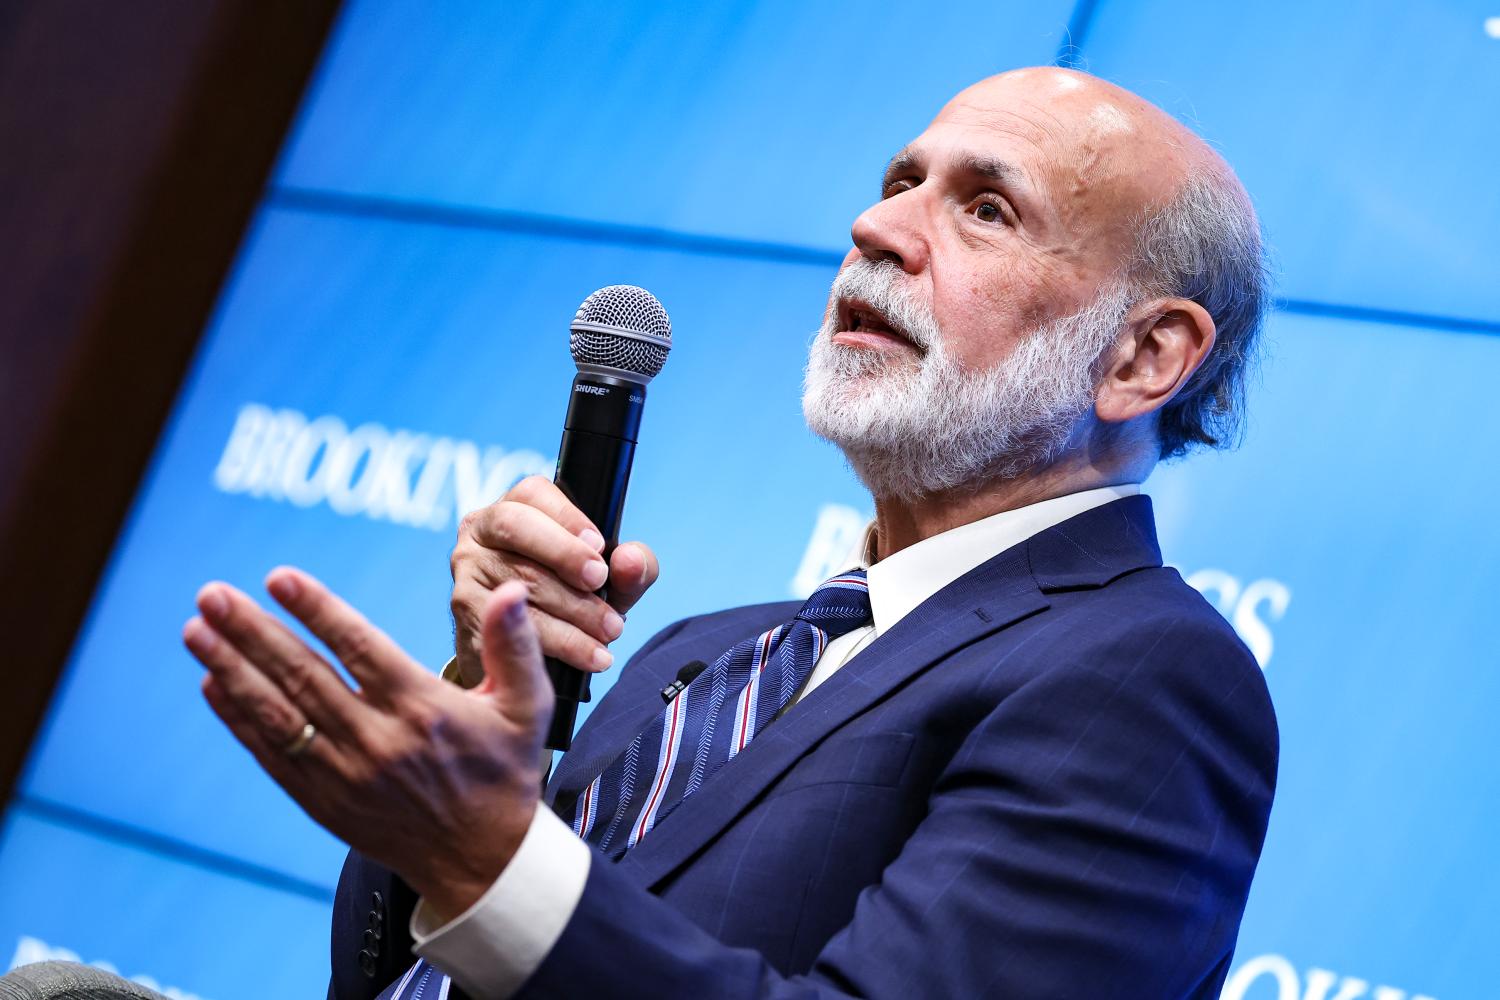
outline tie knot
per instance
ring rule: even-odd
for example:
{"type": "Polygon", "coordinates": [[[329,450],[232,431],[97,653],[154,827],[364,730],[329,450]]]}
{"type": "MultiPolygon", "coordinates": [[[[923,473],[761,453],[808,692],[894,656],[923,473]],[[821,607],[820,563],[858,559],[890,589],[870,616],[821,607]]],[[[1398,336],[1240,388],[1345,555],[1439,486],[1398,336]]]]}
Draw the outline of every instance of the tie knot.
{"type": "Polygon", "coordinates": [[[872,618],[866,574],[862,569],[841,574],[826,581],[815,590],[797,613],[796,618],[822,629],[832,639],[860,627],[871,624],[872,618]]]}

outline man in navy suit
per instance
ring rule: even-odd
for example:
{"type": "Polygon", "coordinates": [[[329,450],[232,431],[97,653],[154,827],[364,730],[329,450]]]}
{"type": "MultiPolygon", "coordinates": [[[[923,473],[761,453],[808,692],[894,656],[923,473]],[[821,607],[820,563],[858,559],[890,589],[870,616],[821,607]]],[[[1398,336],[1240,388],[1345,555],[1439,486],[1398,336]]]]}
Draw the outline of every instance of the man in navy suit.
{"type": "MultiPolygon", "coordinates": [[[[541,654],[603,670],[627,609],[656,578],[656,558],[638,542],[620,546],[605,564],[600,536],[550,484],[532,479],[465,521],[454,554],[457,685],[438,681],[305,573],[279,568],[268,590],[328,645],[359,686],[355,689],[244,595],[218,582],[205,587],[185,641],[209,669],[204,692],[226,723],[309,814],[352,844],[335,903],[331,997],[451,996],[449,976],[470,996],[1214,998],[1224,981],[1270,808],[1278,756],[1274,716],[1257,664],[1225,622],[1160,559],[1149,500],[1137,488],[1158,460],[1231,439],[1266,299],[1258,225],[1233,172],[1196,137],[1142,99],[1082,73],[1034,68],[996,76],[959,94],[888,167],[882,199],[860,216],[808,366],[804,406],[810,427],[839,446],[874,497],[877,517],[843,572],[808,601],[741,608],[683,620],[647,642],[585,725],[540,798],[540,744],[551,705],[541,654]],[[785,655],[776,699],[701,737],[707,777],[679,782],[676,708],[701,688],[663,693],[686,664],[709,664],[701,690],[725,686],[741,656],[772,678],[768,650],[797,631],[807,645],[785,655]],[[705,749],[733,723],[736,743],[723,760],[705,749]],[[634,800],[620,789],[642,779],[651,796],[634,800]],[[592,595],[608,579],[612,606],[592,595]]],[[[766,467],[761,488],[794,488],[766,467]]]]}

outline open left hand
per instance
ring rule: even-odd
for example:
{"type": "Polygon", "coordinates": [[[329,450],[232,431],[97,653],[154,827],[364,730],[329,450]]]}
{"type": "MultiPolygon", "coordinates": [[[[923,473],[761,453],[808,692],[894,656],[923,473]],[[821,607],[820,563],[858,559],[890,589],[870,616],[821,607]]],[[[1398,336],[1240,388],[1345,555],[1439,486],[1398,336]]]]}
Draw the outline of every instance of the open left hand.
{"type": "Polygon", "coordinates": [[[517,850],[538,805],[542,741],[554,701],[527,608],[527,587],[507,582],[492,593],[482,612],[484,681],[471,691],[440,680],[309,574],[283,566],[267,576],[268,592],[327,646],[359,686],[353,689],[324,658],[241,591],[223,583],[208,583],[197,596],[199,612],[184,628],[185,645],[209,671],[201,686],[209,704],[266,771],[316,821],[357,850],[398,873],[439,912],[452,917],[464,911],[488,889],[517,850]],[[305,742],[308,723],[317,734],[305,742]]]}

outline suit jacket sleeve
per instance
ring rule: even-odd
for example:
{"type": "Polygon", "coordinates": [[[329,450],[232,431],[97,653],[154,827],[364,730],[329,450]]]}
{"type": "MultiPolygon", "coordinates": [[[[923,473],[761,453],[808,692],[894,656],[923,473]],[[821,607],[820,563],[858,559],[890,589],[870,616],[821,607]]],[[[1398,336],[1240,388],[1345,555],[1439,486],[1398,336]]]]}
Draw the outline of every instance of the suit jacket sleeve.
{"type": "Polygon", "coordinates": [[[594,863],[574,917],[521,996],[625,999],[644,995],[742,997],[908,997],[1127,998],[1218,997],[1264,833],[1275,779],[1277,742],[1274,718],[1258,667],[1225,625],[1191,616],[1132,624],[1111,638],[1082,642],[1072,636],[1068,661],[1039,667],[974,727],[940,777],[923,821],[879,882],[861,893],[851,922],[832,938],[805,976],[782,977],[755,951],[727,946],[606,863],[594,863]]]}

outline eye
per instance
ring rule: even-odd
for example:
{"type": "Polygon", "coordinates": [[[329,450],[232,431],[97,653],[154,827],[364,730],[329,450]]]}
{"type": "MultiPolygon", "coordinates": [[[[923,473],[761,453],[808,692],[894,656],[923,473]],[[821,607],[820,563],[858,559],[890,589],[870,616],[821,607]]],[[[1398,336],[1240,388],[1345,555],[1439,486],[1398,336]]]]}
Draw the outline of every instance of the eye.
{"type": "Polygon", "coordinates": [[[887,182],[883,185],[881,195],[882,199],[886,199],[915,187],[917,183],[915,180],[908,178],[899,178],[887,182]]]}
{"type": "Polygon", "coordinates": [[[984,223],[1006,223],[1005,215],[1001,207],[993,201],[981,200],[974,205],[971,210],[975,218],[984,223]]]}

